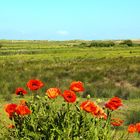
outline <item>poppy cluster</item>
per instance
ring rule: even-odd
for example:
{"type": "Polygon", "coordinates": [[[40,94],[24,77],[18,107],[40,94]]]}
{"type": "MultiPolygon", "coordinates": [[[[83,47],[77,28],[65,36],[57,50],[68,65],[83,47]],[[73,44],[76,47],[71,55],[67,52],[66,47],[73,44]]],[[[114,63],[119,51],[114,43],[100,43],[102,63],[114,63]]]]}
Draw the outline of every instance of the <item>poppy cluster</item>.
{"type": "Polygon", "coordinates": [[[70,85],[70,86],[69,90],[65,90],[62,95],[65,101],[70,103],[74,103],[75,102],[77,97],[75,92],[80,92],[84,91],[84,84],[80,81],[73,81],[70,85]]]}
{"type": "Polygon", "coordinates": [[[76,93],[74,92],[79,92],[84,91],[84,87],[82,82],[80,81],[75,81],[70,84],[70,89],[68,90],[64,90],[63,95],[61,92],[59,88],[50,88],[46,91],[46,95],[50,98],[53,99],[59,96],[62,96],[66,102],[70,103],[74,103],[75,102],[77,97],[76,98],[76,93]]]}
{"type": "MultiPolygon", "coordinates": [[[[82,102],[80,106],[81,109],[87,112],[92,114],[94,116],[98,118],[102,118],[106,120],[107,119],[107,115],[102,108],[93,102],[89,100],[82,102]]],[[[120,98],[116,97],[114,97],[110,99],[105,105],[105,107],[113,111],[114,110],[118,109],[121,105],[122,107],[122,102],[120,98]]],[[[118,119],[115,120],[110,123],[114,126],[118,126],[122,125],[123,121],[118,119]]]]}
{"type": "Polygon", "coordinates": [[[10,119],[12,116],[13,116],[16,111],[17,104],[10,103],[12,104],[8,104],[5,106],[5,110],[8,114],[10,119]]]}
{"type": "MultiPolygon", "coordinates": [[[[32,79],[27,82],[27,86],[30,90],[34,91],[39,89],[44,86],[43,82],[37,79],[32,79]]],[[[20,87],[18,87],[15,92],[17,96],[18,95],[23,96],[26,94],[27,94],[27,92],[24,88],[20,87]]]]}
{"type": "MultiPolygon", "coordinates": [[[[65,90],[62,94],[59,88],[50,88],[46,90],[46,94],[50,99],[54,99],[59,96],[59,95],[63,97],[65,101],[69,103],[73,103],[75,102],[77,97],[75,92],[83,92],[84,90],[84,84],[80,81],[73,81],[70,85],[69,90],[65,90]]],[[[92,114],[94,116],[99,117],[97,118],[102,118],[107,119],[107,116],[103,109],[100,107],[95,103],[89,100],[88,100],[81,103],[80,108],[85,111],[92,114]]],[[[15,104],[9,104],[6,109],[6,112],[8,112],[10,116],[14,113],[16,112],[19,115],[26,115],[31,113],[31,112],[26,105],[26,103],[23,99],[23,101],[21,101],[21,105],[20,106],[15,104]]],[[[120,98],[116,97],[115,97],[111,99],[105,104],[105,107],[111,110],[115,110],[122,106],[122,102],[120,98]]],[[[43,82],[37,79],[32,79],[27,82],[27,87],[31,90],[37,90],[44,86],[43,82]]],[[[27,94],[27,91],[20,87],[16,89],[16,94],[18,95],[22,95],[27,94]]],[[[114,126],[118,126],[122,124],[122,121],[119,120],[115,121],[110,123],[114,126]]]]}
{"type": "MultiPolygon", "coordinates": [[[[63,97],[64,101],[65,101],[68,103],[75,103],[77,98],[76,93],[79,92],[83,92],[84,90],[84,84],[80,81],[73,81],[70,85],[68,90],[64,90],[62,93],[60,89],[56,87],[50,88],[46,90],[46,95],[47,95],[49,99],[54,99],[58,97],[59,96],[63,97]]],[[[88,113],[97,118],[106,120],[108,116],[107,115],[105,112],[105,109],[102,108],[94,102],[89,99],[85,101],[84,101],[80,104],[80,108],[88,113]]],[[[5,108],[5,110],[8,114],[10,119],[16,115],[23,116],[28,115],[32,113],[30,109],[28,108],[27,103],[25,100],[21,100],[20,103],[21,104],[7,104],[5,108]]],[[[114,97],[105,103],[105,105],[103,106],[112,111],[116,110],[121,106],[123,105],[121,99],[117,97],[114,97]]],[[[37,79],[32,79],[27,82],[27,86],[29,90],[34,91],[38,90],[44,86],[44,83],[41,81],[37,79]]],[[[133,124],[129,125],[128,130],[129,133],[133,133],[136,132],[140,133],[140,123],[138,123],[135,125],[133,124]]],[[[110,124],[114,126],[120,126],[122,125],[124,121],[118,118],[113,118],[112,120],[111,118],[110,124]]],[[[23,95],[27,94],[27,91],[23,88],[20,87],[15,90],[16,95],[23,95]]],[[[10,125],[9,124],[9,128],[14,128],[14,126],[10,125]]]]}
{"type": "Polygon", "coordinates": [[[110,99],[105,105],[105,107],[113,111],[117,109],[121,106],[123,105],[121,99],[117,97],[114,97],[110,99]]]}
{"type": "Polygon", "coordinates": [[[12,104],[8,104],[5,106],[5,110],[8,114],[10,119],[11,118],[15,116],[13,115],[17,115],[15,114],[22,116],[23,116],[31,114],[31,111],[28,107],[28,106],[20,104],[19,105],[15,104],[10,103],[12,104]]]}
{"type": "Polygon", "coordinates": [[[128,132],[131,133],[137,132],[140,133],[140,122],[135,124],[130,124],[128,127],[128,132]]]}
{"type": "Polygon", "coordinates": [[[80,106],[81,109],[87,112],[92,114],[94,116],[98,118],[102,118],[106,119],[107,117],[107,116],[103,109],[97,105],[93,102],[89,100],[82,102],[80,106]]]}

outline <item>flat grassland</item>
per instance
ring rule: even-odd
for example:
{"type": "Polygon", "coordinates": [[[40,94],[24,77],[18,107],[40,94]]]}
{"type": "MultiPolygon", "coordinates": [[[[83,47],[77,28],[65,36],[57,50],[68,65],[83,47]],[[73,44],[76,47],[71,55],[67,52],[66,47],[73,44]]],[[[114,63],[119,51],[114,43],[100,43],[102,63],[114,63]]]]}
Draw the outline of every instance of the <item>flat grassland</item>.
{"type": "MultiPolygon", "coordinates": [[[[16,88],[19,87],[26,87],[26,82],[30,79],[36,78],[41,80],[45,83],[45,87],[41,91],[44,95],[45,90],[50,87],[59,87],[63,90],[68,88],[70,83],[74,80],[78,80],[84,82],[85,86],[85,91],[82,96],[85,97],[89,94],[94,98],[109,98],[114,96],[118,96],[124,99],[125,104],[123,109],[119,111],[119,116],[123,119],[128,118],[129,114],[128,111],[133,112],[134,110],[138,112],[140,111],[139,101],[140,95],[140,46],[126,47],[97,47],[79,47],[77,44],[82,42],[72,41],[12,41],[0,41],[2,45],[0,49],[0,93],[1,107],[3,107],[4,102],[11,102],[16,88]]],[[[2,108],[0,111],[2,114],[3,112],[2,108]]]]}
{"type": "Polygon", "coordinates": [[[2,45],[0,49],[0,75],[0,96],[2,96],[6,99],[10,98],[11,93],[14,93],[15,88],[24,86],[27,81],[32,78],[36,78],[40,79],[45,82],[47,87],[55,86],[59,86],[63,89],[67,88],[70,82],[74,80],[80,80],[84,82],[86,87],[86,90],[83,96],[89,94],[93,97],[112,97],[114,94],[125,99],[130,99],[140,97],[140,46],[130,47],[97,47],[99,48],[91,47],[92,48],[84,47],[80,47],[73,45],[75,42],[65,41],[61,42],[49,41],[1,41],[2,45]]]}

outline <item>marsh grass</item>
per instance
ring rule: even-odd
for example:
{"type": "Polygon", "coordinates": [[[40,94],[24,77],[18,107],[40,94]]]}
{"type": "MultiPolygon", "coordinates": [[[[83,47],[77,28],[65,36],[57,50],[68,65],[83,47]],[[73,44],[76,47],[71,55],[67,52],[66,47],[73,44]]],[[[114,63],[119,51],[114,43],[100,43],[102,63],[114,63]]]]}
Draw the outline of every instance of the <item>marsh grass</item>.
{"type": "Polygon", "coordinates": [[[106,47],[98,48],[74,47],[69,45],[71,44],[78,43],[75,41],[62,42],[34,41],[29,41],[25,42],[19,41],[2,41],[2,47],[0,50],[0,75],[0,95],[6,99],[4,100],[10,100],[11,98],[10,94],[14,93],[15,89],[20,86],[21,87],[30,79],[36,78],[42,80],[49,88],[53,85],[62,87],[64,90],[70,82],[74,80],[80,80],[87,84],[87,89],[84,94],[83,97],[90,93],[92,97],[111,97],[115,95],[125,99],[134,98],[139,98],[140,96],[139,82],[140,72],[140,47],[129,47],[125,48],[121,47],[114,47],[104,48],[106,47]]]}

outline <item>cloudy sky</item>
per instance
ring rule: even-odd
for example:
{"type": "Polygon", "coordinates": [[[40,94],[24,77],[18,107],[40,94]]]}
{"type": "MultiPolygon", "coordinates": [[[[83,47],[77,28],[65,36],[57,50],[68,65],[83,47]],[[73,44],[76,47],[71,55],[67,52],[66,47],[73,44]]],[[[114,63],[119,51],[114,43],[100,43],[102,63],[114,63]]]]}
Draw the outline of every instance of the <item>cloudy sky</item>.
{"type": "Polygon", "coordinates": [[[57,40],[83,39],[87,39],[91,40],[98,39],[140,39],[140,0],[0,0],[0,39],[22,39],[57,40]]]}

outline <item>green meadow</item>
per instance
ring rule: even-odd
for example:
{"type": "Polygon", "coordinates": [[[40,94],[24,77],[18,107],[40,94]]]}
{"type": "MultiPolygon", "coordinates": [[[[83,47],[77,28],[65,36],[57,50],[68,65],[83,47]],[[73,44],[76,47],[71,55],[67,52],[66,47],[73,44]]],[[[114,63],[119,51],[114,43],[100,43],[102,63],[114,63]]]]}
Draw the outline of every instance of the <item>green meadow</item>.
{"type": "Polygon", "coordinates": [[[82,47],[79,45],[82,41],[1,41],[2,46],[0,49],[0,74],[1,72],[0,81],[0,96],[6,100],[10,100],[16,88],[24,86],[26,82],[30,79],[34,78],[41,79],[45,83],[47,87],[58,86],[65,89],[70,82],[74,80],[80,80],[84,82],[86,87],[86,91],[84,92],[83,97],[89,94],[93,97],[111,97],[115,95],[125,99],[138,98],[140,97],[140,46],[126,47],[119,46],[109,47],[82,47]]]}
{"type": "MultiPolygon", "coordinates": [[[[18,87],[23,87],[27,90],[26,83],[31,79],[39,79],[45,83],[45,87],[41,89],[41,96],[45,93],[46,89],[52,87],[58,87],[64,90],[68,88],[69,84],[73,81],[77,80],[83,82],[85,86],[85,90],[81,97],[85,98],[89,93],[92,98],[92,100],[100,98],[104,101],[114,96],[117,96],[123,99],[125,104],[116,114],[125,120],[126,118],[125,126],[131,123],[135,123],[139,121],[140,111],[139,103],[140,101],[140,46],[138,45],[130,46],[132,47],[126,46],[116,45],[112,47],[90,47],[79,45],[83,42],[88,44],[91,41],[21,41],[1,40],[0,43],[1,44],[0,51],[0,93],[1,107],[0,111],[3,115],[3,107],[5,103],[9,102],[13,102],[15,95],[15,89],[18,87]],[[133,114],[136,114],[134,119],[133,114]]],[[[139,139],[138,136],[135,136],[135,140],[139,139]]],[[[120,129],[121,132],[124,128],[120,129]]]]}

